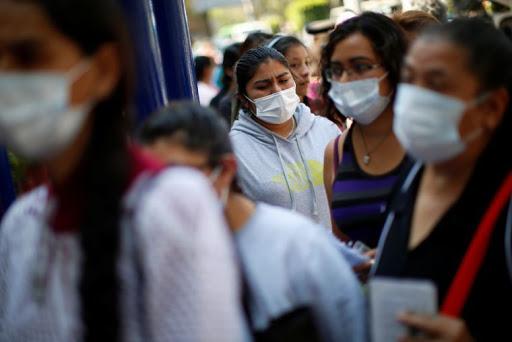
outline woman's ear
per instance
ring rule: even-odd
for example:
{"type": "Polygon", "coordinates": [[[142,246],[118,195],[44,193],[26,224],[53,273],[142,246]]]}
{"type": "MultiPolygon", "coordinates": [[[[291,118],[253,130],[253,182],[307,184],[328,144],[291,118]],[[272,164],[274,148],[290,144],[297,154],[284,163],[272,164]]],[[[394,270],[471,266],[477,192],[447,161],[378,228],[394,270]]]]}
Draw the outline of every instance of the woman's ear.
{"type": "Polygon", "coordinates": [[[97,79],[94,95],[96,99],[100,100],[109,96],[115,89],[120,79],[122,71],[121,61],[117,45],[113,43],[107,43],[100,47],[92,58],[93,67],[95,67],[97,79]]]}
{"type": "Polygon", "coordinates": [[[484,108],[481,119],[483,124],[484,129],[489,132],[494,132],[494,131],[500,123],[508,106],[510,100],[510,96],[507,90],[502,87],[497,90],[492,92],[489,96],[487,100],[484,104],[484,108]]]}
{"type": "Polygon", "coordinates": [[[236,95],[237,98],[241,108],[246,110],[250,110],[250,104],[246,98],[245,97],[245,96],[237,92],[236,95]]]}
{"type": "Polygon", "coordinates": [[[233,68],[226,68],[225,70],[224,68],[224,73],[228,76],[232,78],[234,78],[234,72],[233,68]]]}

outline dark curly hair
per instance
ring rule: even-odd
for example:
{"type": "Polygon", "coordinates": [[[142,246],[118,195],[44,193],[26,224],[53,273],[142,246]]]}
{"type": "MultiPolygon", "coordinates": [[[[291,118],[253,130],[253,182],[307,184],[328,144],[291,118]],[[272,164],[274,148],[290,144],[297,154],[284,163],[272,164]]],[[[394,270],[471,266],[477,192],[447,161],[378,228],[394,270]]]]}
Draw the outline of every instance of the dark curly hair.
{"type": "Polygon", "coordinates": [[[329,119],[335,123],[344,122],[345,118],[342,114],[338,112],[328,94],[330,86],[324,71],[330,66],[330,61],[337,45],[354,33],[360,33],[369,40],[376,54],[380,59],[383,66],[388,72],[388,80],[395,90],[400,78],[400,72],[403,58],[406,51],[406,41],[401,28],[391,19],[384,15],[370,12],[366,12],[358,16],[350,19],[337,26],[333,32],[329,35],[329,40],[322,53],[321,61],[322,71],[322,95],[326,104],[323,114],[329,119]]]}

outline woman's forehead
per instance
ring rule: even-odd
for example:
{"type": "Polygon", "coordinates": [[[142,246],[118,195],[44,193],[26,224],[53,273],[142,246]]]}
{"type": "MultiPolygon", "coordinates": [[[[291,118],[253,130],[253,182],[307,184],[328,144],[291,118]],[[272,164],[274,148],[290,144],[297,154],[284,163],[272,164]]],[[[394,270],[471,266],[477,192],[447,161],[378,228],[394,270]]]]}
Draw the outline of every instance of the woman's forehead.
{"type": "Polygon", "coordinates": [[[438,69],[450,73],[461,73],[468,72],[467,63],[467,53],[461,48],[447,40],[441,39],[420,38],[414,42],[405,59],[406,65],[420,69],[438,69]]]}
{"type": "Polygon", "coordinates": [[[251,80],[253,82],[255,82],[262,79],[266,79],[278,77],[286,73],[289,73],[289,69],[281,63],[272,59],[270,59],[260,64],[251,80]]]}
{"type": "Polygon", "coordinates": [[[335,61],[334,60],[342,62],[346,60],[347,61],[355,57],[362,57],[370,59],[376,59],[377,57],[375,53],[372,45],[369,39],[362,34],[358,32],[351,34],[336,44],[335,48],[331,57],[331,60],[335,61]]]}
{"type": "Polygon", "coordinates": [[[55,28],[51,24],[50,20],[45,14],[43,10],[34,4],[28,3],[21,3],[9,1],[0,1],[0,40],[1,42],[33,38],[34,37],[41,37],[49,34],[53,34],[57,32],[55,28]]]}
{"type": "Polygon", "coordinates": [[[303,46],[299,44],[295,44],[295,45],[289,47],[286,52],[286,57],[289,58],[305,58],[309,56],[309,53],[307,49],[303,46]]]}

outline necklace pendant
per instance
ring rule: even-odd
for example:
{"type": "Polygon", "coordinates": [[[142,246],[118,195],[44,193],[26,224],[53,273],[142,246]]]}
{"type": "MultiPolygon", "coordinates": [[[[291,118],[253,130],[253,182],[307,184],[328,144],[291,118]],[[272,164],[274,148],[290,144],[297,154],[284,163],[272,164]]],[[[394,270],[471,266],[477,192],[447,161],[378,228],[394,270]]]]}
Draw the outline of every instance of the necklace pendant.
{"type": "Polygon", "coordinates": [[[367,165],[369,164],[371,160],[370,155],[366,154],[366,156],[365,154],[363,158],[363,162],[366,166],[367,165]]]}

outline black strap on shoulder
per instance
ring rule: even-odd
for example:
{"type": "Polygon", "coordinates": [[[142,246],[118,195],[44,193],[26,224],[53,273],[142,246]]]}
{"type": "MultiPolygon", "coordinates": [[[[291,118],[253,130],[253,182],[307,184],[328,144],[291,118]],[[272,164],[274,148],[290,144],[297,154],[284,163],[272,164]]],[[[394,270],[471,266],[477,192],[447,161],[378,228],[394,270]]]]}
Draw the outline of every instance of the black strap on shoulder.
{"type": "MultiPolygon", "coordinates": [[[[408,237],[408,231],[399,230],[401,231],[394,230],[392,236],[390,232],[397,218],[402,216],[409,204],[408,194],[410,189],[417,177],[422,167],[422,163],[416,162],[410,167],[408,172],[400,186],[393,195],[388,208],[388,214],[385,221],[381,237],[378,244],[376,261],[371,270],[370,276],[374,276],[379,274],[381,270],[381,266],[390,267],[389,272],[393,273],[393,269],[400,267],[400,259],[395,253],[400,252],[404,247],[404,242],[407,243],[408,237]],[[397,262],[393,263],[389,260],[395,259],[397,262]]],[[[388,273],[387,269],[382,271],[388,273]]]]}

